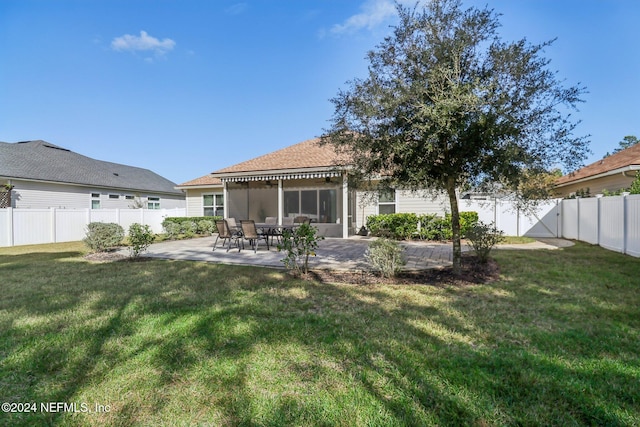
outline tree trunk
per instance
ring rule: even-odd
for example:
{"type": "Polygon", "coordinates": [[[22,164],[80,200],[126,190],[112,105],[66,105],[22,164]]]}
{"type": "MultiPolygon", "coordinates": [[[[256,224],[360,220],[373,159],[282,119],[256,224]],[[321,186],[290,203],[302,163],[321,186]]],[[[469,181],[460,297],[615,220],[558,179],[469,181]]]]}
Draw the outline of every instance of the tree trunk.
{"type": "Polygon", "coordinates": [[[462,256],[461,249],[460,220],[458,202],[456,191],[455,183],[453,179],[449,179],[446,184],[451,210],[451,219],[453,247],[453,272],[456,276],[461,273],[461,260],[462,256]]]}

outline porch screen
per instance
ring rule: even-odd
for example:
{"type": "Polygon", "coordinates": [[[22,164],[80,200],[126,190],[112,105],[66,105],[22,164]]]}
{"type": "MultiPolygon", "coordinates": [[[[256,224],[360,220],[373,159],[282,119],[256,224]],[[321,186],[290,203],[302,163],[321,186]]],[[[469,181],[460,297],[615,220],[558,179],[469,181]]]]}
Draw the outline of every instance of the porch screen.
{"type": "Polygon", "coordinates": [[[321,190],[316,189],[312,190],[290,190],[284,192],[284,216],[293,217],[300,215],[310,217],[314,222],[323,223],[336,223],[337,215],[337,191],[333,189],[327,190],[321,190]]]}

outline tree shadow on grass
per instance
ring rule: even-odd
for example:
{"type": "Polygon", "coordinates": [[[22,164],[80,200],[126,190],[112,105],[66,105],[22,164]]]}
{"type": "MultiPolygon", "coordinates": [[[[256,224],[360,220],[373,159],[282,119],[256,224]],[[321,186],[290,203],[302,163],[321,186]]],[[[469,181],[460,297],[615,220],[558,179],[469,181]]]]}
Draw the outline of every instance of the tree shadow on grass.
{"type": "MultiPolygon", "coordinates": [[[[613,378],[615,384],[595,387],[602,396],[577,391],[589,386],[590,372],[582,373],[583,380],[566,382],[577,374],[572,360],[556,362],[553,350],[539,345],[525,348],[499,336],[490,321],[509,323],[507,305],[525,305],[530,301],[516,291],[509,294],[498,284],[475,288],[414,286],[353,286],[291,279],[283,272],[259,268],[223,266],[190,262],[154,261],[110,264],[66,263],[53,269],[64,278],[54,290],[48,277],[29,284],[42,298],[36,304],[20,293],[12,302],[4,302],[6,328],[0,337],[2,358],[0,385],[11,401],[70,402],[89,398],[112,406],[111,413],[90,416],[62,414],[10,414],[13,424],[72,422],[108,425],[187,423],[211,423],[225,425],[352,425],[495,424],[585,422],[623,423],[604,404],[606,398],[635,400],[627,391],[634,376],[621,368],[613,378]],[[624,388],[616,394],[608,386],[624,388]],[[70,358],[68,348],[77,349],[70,358]]],[[[518,338],[521,331],[504,330],[518,338]]],[[[533,336],[543,343],[548,338],[533,336]]]]}

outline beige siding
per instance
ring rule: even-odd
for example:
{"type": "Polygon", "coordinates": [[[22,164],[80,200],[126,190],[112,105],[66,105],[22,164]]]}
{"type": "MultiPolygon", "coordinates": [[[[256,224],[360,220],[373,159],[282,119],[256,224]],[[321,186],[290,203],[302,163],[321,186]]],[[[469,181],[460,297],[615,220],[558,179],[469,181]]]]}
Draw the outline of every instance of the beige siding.
{"type": "MultiPolygon", "coordinates": [[[[407,191],[399,191],[396,191],[396,212],[399,213],[433,214],[443,216],[449,211],[448,198],[444,195],[439,195],[435,198],[429,195],[407,191]]],[[[371,215],[375,215],[379,213],[377,203],[367,198],[363,192],[357,192],[356,215],[356,227],[357,229],[366,224],[366,218],[371,215]]]]}
{"type": "Polygon", "coordinates": [[[187,190],[186,203],[187,212],[187,216],[203,216],[204,214],[203,196],[206,195],[213,195],[211,194],[222,195],[223,193],[223,188],[219,187],[213,187],[215,188],[195,189],[191,189],[187,190]]]}
{"type": "Polygon", "coordinates": [[[210,194],[212,190],[206,189],[191,189],[186,191],[186,204],[187,216],[203,216],[203,194],[210,194]]]}
{"type": "Polygon", "coordinates": [[[439,194],[434,197],[427,194],[416,193],[408,191],[397,191],[396,197],[397,203],[397,212],[408,213],[415,213],[419,215],[426,214],[436,214],[443,217],[445,213],[450,211],[448,197],[443,194],[439,194]]]}

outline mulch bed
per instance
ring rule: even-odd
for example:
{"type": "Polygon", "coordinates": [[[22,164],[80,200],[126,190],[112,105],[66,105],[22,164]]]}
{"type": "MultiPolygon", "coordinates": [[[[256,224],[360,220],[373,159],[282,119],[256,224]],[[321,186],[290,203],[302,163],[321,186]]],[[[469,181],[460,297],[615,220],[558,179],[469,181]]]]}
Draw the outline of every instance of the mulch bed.
{"type": "MultiPolygon", "coordinates": [[[[498,280],[500,273],[498,264],[492,258],[485,264],[480,263],[476,256],[463,254],[462,270],[460,275],[454,275],[450,267],[416,271],[404,272],[393,278],[384,278],[369,271],[350,271],[314,270],[309,273],[310,279],[326,283],[341,283],[361,285],[389,284],[406,285],[412,285],[419,284],[435,286],[468,286],[492,282],[498,280]]],[[[141,257],[134,259],[120,253],[114,251],[110,252],[101,252],[88,254],[84,258],[93,262],[136,261],[143,261],[152,259],[147,257],[141,257]]]]}
{"type": "Polygon", "coordinates": [[[85,259],[89,261],[98,263],[115,262],[140,262],[149,261],[154,258],[141,256],[134,258],[127,255],[124,255],[115,251],[108,251],[104,252],[101,252],[91,253],[84,256],[84,260],[85,259]]]}
{"type": "Polygon", "coordinates": [[[459,275],[454,275],[451,267],[408,272],[403,272],[394,278],[384,278],[370,272],[349,272],[325,270],[316,270],[309,273],[312,279],[327,283],[343,283],[361,285],[383,284],[412,285],[418,284],[436,286],[457,286],[462,287],[494,282],[499,279],[500,273],[498,264],[492,258],[485,264],[480,263],[476,256],[463,256],[462,270],[459,275]]]}

